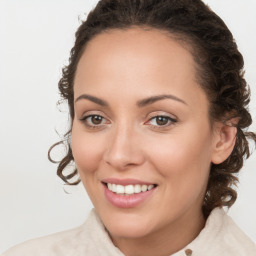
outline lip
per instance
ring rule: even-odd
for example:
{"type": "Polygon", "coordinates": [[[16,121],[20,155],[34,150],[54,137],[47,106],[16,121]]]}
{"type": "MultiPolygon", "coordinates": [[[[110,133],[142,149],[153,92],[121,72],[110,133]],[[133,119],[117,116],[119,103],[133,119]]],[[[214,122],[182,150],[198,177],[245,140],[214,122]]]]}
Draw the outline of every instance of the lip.
{"type": "Polygon", "coordinates": [[[135,184],[144,185],[150,185],[155,183],[152,183],[148,182],[135,179],[126,179],[110,178],[105,178],[107,179],[103,179],[102,182],[104,183],[119,184],[124,186],[129,185],[137,185],[135,184]]]}
{"type": "MultiPolygon", "coordinates": [[[[154,193],[156,189],[156,187],[148,191],[130,195],[120,195],[113,192],[108,189],[106,185],[102,183],[102,185],[104,188],[104,193],[107,200],[113,205],[119,208],[132,208],[138,206],[144,202],[151,197],[154,193]]],[[[132,185],[130,181],[129,183],[125,183],[125,185],[132,185]]],[[[139,184],[140,183],[133,183],[135,184],[139,184]]],[[[125,182],[128,182],[126,179],[125,182]]],[[[115,182],[111,183],[114,184],[115,184],[115,182]]],[[[145,184],[146,183],[142,183],[140,184],[145,184]]],[[[151,182],[149,185],[152,184],[151,182]]],[[[123,182],[122,186],[124,184],[123,182]]],[[[121,183],[116,183],[119,184],[121,183]]]]}

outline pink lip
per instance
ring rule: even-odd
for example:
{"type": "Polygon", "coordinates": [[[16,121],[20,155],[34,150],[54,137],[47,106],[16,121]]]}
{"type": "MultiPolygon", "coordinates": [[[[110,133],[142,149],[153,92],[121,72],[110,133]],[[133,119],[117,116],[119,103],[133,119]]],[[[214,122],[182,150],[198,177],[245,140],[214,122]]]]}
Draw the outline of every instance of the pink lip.
{"type": "Polygon", "coordinates": [[[106,178],[108,179],[103,179],[102,182],[104,183],[119,184],[124,186],[127,185],[137,185],[135,184],[144,185],[150,185],[154,183],[151,183],[135,179],[124,179],[110,178],[106,178]]]}
{"type": "MultiPolygon", "coordinates": [[[[104,189],[104,193],[107,200],[112,204],[117,207],[122,208],[130,208],[135,207],[142,203],[147,199],[154,193],[156,188],[154,188],[148,191],[130,195],[126,196],[127,195],[119,195],[111,191],[104,185],[103,184],[104,189]]],[[[114,183],[115,185],[114,181],[112,184],[114,183]]]]}

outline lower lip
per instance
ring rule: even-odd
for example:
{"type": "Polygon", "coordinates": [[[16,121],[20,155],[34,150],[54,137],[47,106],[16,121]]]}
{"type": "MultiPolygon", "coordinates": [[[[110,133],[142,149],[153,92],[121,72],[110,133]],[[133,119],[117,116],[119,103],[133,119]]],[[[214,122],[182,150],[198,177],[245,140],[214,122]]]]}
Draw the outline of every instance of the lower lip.
{"type": "Polygon", "coordinates": [[[126,196],[127,195],[119,195],[111,191],[104,185],[104,192],[107,199],[107,200],[115,206],[121,208],[130,208],[135,207],[141,204],[153,194],[155,190],[155,188],[152,189],[148,191],[130,195],[126,196]]]}

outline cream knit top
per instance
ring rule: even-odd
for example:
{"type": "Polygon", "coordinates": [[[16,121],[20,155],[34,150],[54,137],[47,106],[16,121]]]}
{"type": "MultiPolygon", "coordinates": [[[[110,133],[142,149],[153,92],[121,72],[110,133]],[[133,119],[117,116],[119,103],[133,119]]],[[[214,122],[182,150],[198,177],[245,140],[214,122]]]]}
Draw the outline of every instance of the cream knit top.
{"type": "MultiPolygon", "coordinates": [[[[93,209],[84,224],[76,228],[51,235],[31,240],[16,246],[3,253],[2,256],[125,256],[112,242],[99,217],[94,209],[93,209]]],[[[240,229],[226,213],[223,209],[215,208],[208,218],[205,226],[196,239],[189,244],[183,249],[170,256],[256,256],[256,246],[240,229]]]]}

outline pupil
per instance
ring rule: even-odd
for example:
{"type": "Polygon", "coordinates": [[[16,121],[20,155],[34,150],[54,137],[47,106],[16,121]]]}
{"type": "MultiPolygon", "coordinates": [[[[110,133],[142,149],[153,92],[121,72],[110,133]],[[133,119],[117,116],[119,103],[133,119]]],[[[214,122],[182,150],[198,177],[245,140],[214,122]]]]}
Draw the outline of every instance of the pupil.
{"type": "Polygon", "coordinates": [[[156,118],[158,119],[156,121],[158,125],[166,125],[168,121],[169,120],[165,117],[160,117],[162,116],[156,118]]]}
{"type": "Polygon", "coordinates": [[[93,124],[97,124],[96,125],[101,123],[102,119],[100,116],[93,116],[92,119],[93,124]]]}

